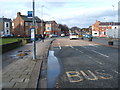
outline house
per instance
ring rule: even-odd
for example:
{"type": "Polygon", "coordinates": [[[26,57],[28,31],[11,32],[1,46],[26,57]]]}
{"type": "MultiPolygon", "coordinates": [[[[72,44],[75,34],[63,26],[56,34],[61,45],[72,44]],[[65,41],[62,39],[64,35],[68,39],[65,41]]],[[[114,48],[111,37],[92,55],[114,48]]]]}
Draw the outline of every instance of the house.
{"type": "Polygon", "coordinates": [[[0,36],[7,36],[11,35],[12,26],[12,22],[11,19],[6,18],[2,17],[4,18],[0,18],[0,36]]]}
{"type": "MultiPolygon", "coordinates": [[[[12,31],[14,35],[14,36],[19,37],[17,36],[22,37],[29,37],[30,35],[30,30],[32,27],[32,18],[28,17],[25,15],[21,15],[20,11],[19,13],[18,11],[17,16],[13,21],[12,24],[13,30],[12,31]]],[[[44,30],[44,21],[40,21],[42,20],[40,19],[36,16],[35,17],[35,26],[36,34],[42,34],[42,33],[44,30]]]]}
{"type": "Polygon", "coordinates": [[[46,36],[50,36],[48,35],[53,34],[59,35],[60,30],[59,29],[58,27],[60,26],[55,22],[57,21],[46,21],[45,24],[45,32],[46,36]]]}
{"type": "Polygon", "coordinates": [[[92,35],[96,37],[106,37],[106,30],[108,29],[112,29],[112,26],[116,23],[114,22],[104,22],[96,21],[95,24],[92,25],[92,35]]]}
{"type": "Polygon", "coordinates": [[[120,38],[120,23],[118,22],[119,23],[115,23],[112,25],[112,29],[107,29],[106,32],[106,37],[119,38],[120,38]]]}

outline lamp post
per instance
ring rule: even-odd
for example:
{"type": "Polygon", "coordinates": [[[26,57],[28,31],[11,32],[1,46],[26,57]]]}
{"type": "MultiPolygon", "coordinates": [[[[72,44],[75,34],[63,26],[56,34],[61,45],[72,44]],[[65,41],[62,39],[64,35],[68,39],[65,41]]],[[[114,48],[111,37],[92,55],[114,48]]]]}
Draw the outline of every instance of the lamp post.
{"type": "Polygon", "coordinates": [[[33,60],[37,59],[36,58],[36,47],[35,34],[35,1],[33,0],[33,15],[32,24],[32,28],[34,28],[34,32],[33,30],[34,34],[33,45],[33,60]]]}
{"type": "Polygon", "coordinates": [[[2,34],[4,34],[4,16],[2,16],[2,34]]]}
{"type": "MultiPolygon", "coordinates": [[[[114,13],[114,5],[112,5],[113,9],[113,18],[115,16],[114,13]]],[[[115,30],[113,29],[114,30],[114,34],[113,36],[115,39],[115,30]]],[[[115,25],[114,22],[113,20],[113,25],[115,25]]]]}
{"type": "Polygon", "coordinates": [[[41,8],[41,24],[42,36],[43,37],[42,41],[44,42],[44,34],[43,21],[43,9],[44,5],[42,5],[41,8]]]}

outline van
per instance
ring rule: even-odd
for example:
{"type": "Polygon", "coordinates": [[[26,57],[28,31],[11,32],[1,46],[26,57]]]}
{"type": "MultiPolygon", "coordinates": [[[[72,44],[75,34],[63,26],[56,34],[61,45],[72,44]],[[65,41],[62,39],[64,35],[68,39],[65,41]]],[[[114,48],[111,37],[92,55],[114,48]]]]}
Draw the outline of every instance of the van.
{"type": "Polygon", "coordinates": [[[79,35],[75,33],[70,33],[70,37],[69,35],[70,40],[75,39],[79,39],[79,35]]]}

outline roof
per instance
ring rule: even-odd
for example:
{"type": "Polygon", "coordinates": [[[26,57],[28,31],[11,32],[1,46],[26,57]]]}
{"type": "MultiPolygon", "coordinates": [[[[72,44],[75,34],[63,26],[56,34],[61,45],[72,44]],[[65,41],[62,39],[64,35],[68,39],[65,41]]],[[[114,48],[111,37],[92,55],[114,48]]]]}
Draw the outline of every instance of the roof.
{"type": "Polygon", "coordinates": [[[100,22],[100,25],[113,25],[111,26],[116,25],[120,25],[120,22],[100,22]]]}
{"type": "MultiPolygon", "coordinates": [[[[28,17],[24,15],[20,15],[20,16],[24,21],[28,22],[32,22],[33,19],[32,18],[28,18],[28,17]]],[[[35,17],[35,21],[38,22],[42,22],[40,21],[45,22],[43,21],[39,18],[36,16],[35,17]]]]}
{"type": "Polygon", "coordinates": [[[53,23],[57,24],[56,21],[45,21],[46,24],[53,24],[53,23]]]}
{"type": "Polygon", "coordinates": [[[0,22],[4,22],[2,21],[7,22],[11,22],[11,19],[5,18],[0,18],[0,22]]]}

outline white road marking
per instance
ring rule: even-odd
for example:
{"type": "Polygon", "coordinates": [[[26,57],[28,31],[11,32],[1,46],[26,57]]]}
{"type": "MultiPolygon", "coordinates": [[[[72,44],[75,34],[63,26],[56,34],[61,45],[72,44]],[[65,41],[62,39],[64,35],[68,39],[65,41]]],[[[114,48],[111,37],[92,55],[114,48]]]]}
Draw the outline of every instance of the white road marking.
{"type": "Polygon", "coordinates": [[[70,47],[76,49],[74,50],[78,50],[80,53],[84,53],[78,49],[74,48],[74,47],[70,45],[70,47]]]}
{"type": "Polygon", "coordinates": [[[115,73],[120,74],[118,71],[114,71],[115,73]]]}
{"type": "Polygon", "coordinates": [[[100,65],[104,65],[100,62],[98,61],[94,61],[100,64],[100,65]]]}
{"type": "Polygon", "coordinates": [[[58,43],[60,49],[62,49],[60,45],[60,43],[58,43]]]}
{"type": "MultiPolygon", "coordinates": [[[[103,65],[101,62],[93,60],[96,62],[100,64],[101,65],[103,65]]],[[[87,55],[90,59],[94,59],[93,58],[87,55]]]]}
{"type": "Polygon", "coordinates": [[[108,58],[109,56],[106,55],[101,53],[94,50],[91,50],[94,52],[103,56],[108,58]]]}
{"type": "Polygon", "coordinates": [[[74,47],[70,45],[71,48],[75,48],[74,47]]]}

